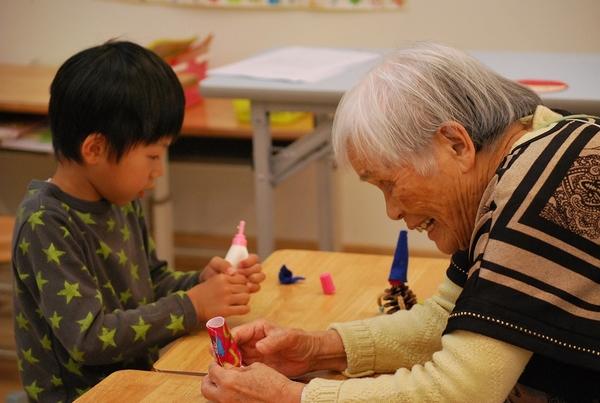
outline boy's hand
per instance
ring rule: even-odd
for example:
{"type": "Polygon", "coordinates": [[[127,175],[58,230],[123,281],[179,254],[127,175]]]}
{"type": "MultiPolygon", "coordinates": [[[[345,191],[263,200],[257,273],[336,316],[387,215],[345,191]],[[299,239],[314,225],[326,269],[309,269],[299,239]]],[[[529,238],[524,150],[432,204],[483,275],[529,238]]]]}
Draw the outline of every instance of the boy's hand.
{"type": "Polygon", "coordinates": [[[262,266],[260,265],[258,256],[254,254],[250,254],[246,259],[241,261],[237,269],[232,268],[230,263],[220,257],[213,257],[205,268],[199,275],[199,281],[202,282],[219,273],[231,274],[236,273],[244,275],[247,279],[247,284],[250,293],[254,293],[260,290],[260,283],[265,280],[265,275],[262,271],[262,266]]]}
{"type": "Polygon", "coordinates": [[[212,275],[205,281],[193,287],[186,292],[193,304],[196,312],[197,318],[199,322],[205,322],[209,319],[216,316],[223,316],[242,315],[248,313],[250,309],[248,305],[250,298],[250,293],[247,285],[247,280],[245,276],[240,274],[227,274],[219,273],[212,275]]]}
{"type": "Polygon", "coordinates": [[[199,281],[203,282],[207,280],[211,277],[217,274],[222,273],[227,274],[231,274],[235,273],[235,269],[231,265],[229,262],[220,257],[216,256],[211,258],[211,259],[205,268],[200,272],[199,277],[199,281]]]}
{"type": "Polygon", "coordinates": [[[249,292],[254,293],[260,291],[260,283],[265,280],[265,275],[262,271],[262,267],[259,261],[259,257],[255,254],[250,254],[247,258],[241,261],[237,269],[237,273],[244,275],[248,279],[247,285],[249,289],[249,292]]]}

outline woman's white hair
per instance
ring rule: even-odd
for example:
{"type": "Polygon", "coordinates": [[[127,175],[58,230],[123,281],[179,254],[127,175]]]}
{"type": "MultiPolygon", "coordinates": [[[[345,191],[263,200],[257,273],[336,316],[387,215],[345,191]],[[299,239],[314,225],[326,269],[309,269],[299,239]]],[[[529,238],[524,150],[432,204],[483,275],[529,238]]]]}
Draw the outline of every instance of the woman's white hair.
{"type": "Polygon", "coordinates": [[[344,95],[336,111],[333,128],[332,142],[335,154],[340,163],[347,163],[349,150],[358,158],[374,159],[390,166],[410,164],[421,174],[432,172],[436,167],[431,150],[432,140],[436,131],[444,122],[455,121],[464,126],[478,150],[491,146],[507,127],[519,118],[532,114],[541,101],[534,92],[497,74],[464,52],[440,44],[422,43],[413,47],[396,51],[385,57],[382,63],[370,71],[364,79],[344,95]]]}

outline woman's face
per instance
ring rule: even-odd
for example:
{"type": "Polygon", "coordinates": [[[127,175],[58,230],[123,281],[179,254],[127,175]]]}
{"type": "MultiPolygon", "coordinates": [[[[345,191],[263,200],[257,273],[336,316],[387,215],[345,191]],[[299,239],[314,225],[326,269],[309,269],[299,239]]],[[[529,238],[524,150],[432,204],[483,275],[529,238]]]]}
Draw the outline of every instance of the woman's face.
{"type": "Polygon", "coordinates": [[[478,201],[473,197],[468,181],[451,156],[447,156],[444,152],[438,152],[434,146],[435,157],[439,168],[433,173],[425,176],[420,174],[410,166],[393,167],[369,160],[358,158],[351,153],[349,154],[350,162],[360,179],[376,186],[383,192],[388,216],[394,220],[404,220],[408,228],[427,232],[429,238],[435,242],[440,251],[450,254],[458,250],[467,248],[474,223],[474,218],[478,201]]]}

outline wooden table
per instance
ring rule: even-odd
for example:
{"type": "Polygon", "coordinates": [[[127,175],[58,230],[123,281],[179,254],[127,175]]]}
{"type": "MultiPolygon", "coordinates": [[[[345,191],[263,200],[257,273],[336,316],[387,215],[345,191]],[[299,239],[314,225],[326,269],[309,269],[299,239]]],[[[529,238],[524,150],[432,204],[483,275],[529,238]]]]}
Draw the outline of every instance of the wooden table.
{"type": "MultiPolygon", "coordinates": [[[[297,327],[309,330],[325,329],[331,323],[367,318],[380,314],[377,305],[377,297],[387,286],[387,279],[392,260],[391,256],[296,250],[281,250],[273,253],[263,264],[263,269],[267,276],[260,292],[252,296],[251,311],[248,315],[226,318],[230,327],[263,317],[282,325],[297,327]],[[292,285],[280,285],[278,281],[278,272],[283,263],[296,275],[306,276],[305,281],[292,285]],[[318,274],[323,272],[331,272],[337,292],[333,295],[323,295],[318,274]]],[[[205,374],[212,358],[209,352],[210,340],[205,330],[200,330],[190,335],[185,336],[173,342],[154,365],[154,369],[158,371],[193,374],[205,374]]],[[[449,260],[444,258],[424,258],[412,257],[409,262],[408,281],[420,301],[434,294],[438,285],[444,277],[449,260]]]]}
{"type": "Polygon", "coordinates": [[[121,370],[111,374],[75,401],[79,403],[114,402],[125,402],[164,403],[171,402],[175,403],[186,402],[208,402],[201,394],[200,386],[202,377],[195,376],[133,370],[121,370]]]}

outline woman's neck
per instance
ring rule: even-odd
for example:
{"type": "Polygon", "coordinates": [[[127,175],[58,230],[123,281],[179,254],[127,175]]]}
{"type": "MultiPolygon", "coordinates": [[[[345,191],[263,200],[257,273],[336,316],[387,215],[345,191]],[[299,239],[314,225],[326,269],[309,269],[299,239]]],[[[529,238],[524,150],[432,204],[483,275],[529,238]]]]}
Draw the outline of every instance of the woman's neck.
{"type": "Polygon", "coordinates": [[[483,183],[488,183],[495,173],[502,160],[509,154],[514,144],[524,135],[528,132],[530,127],[518,121],[509,126],[497,141],[496,145],[492,145],[489,149],[483,150],[479,153],[478,163],[479,167],[479,172],[482,177],[487,180],[483,183]]]}

